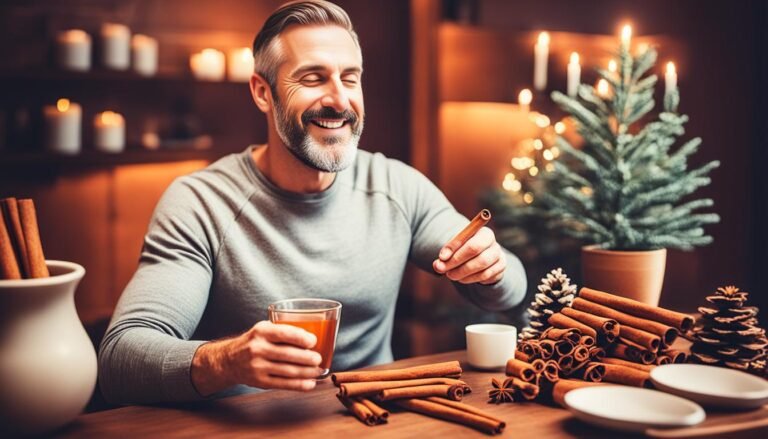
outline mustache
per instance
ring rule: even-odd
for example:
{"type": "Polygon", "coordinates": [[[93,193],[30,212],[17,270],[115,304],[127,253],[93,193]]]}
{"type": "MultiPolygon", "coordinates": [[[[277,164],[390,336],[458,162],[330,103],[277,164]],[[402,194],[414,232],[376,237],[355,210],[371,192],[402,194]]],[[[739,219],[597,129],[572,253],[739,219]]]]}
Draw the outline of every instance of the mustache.
{"type": "Polygon", "coordinates": [[[357,114],[349,109],[339,112],[330,107],[324,107],[320,109],[310,109],[302,113],[301,120],[303,125],[307,126],[312,119],[346,119],[351,125],[355,126],[359,119],[357,114]]]}

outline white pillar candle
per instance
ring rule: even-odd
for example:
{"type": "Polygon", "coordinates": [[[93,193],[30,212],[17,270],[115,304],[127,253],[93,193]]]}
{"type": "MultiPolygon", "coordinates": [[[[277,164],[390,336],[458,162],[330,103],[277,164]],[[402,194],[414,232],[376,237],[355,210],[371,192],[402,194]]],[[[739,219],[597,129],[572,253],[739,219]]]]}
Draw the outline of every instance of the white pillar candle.
{"type": "Polygon", "coordinates": [[[578,53],[574,52],[570,55],[570,61],[567,67],[567,92],[568,96],[575,97],[577,94],[580,81],[581,67],[579,61],[579,57],[578,53]]]}
{"type": "Polygon", "coordinates": [[[81,146],[81,132],[82,110],[80,105],[71,102],[67,99],[58,99],[56,106],[50,105],[44,107],[44,115],[46,139],[46,146],[48,150],[57,153],[73,155],[79,153],[81,146]]]}
{"type": "Polygon", "coordinates": [[[207,48],[198,53],[192,55],[190,59],[190,66],[195,77],[200,80],[216,81],[220,81],[224,78],[225,72],[225,58],[223,53],[215,49],[207,48]]]}
{"type": "Polygon", "coordinates": [[[631,25],[627,24],[622,27],[621,34],[621,44],[628,49],[629,49],[631,42],[632,30],[631,25]]]}
{"type": "Polygon", "coordinates": [[[254,60],[252,50],[253,49],[246,47],[229,50],[228,56],[228,77],[230,81],[239,82],[248,82],[250,79],[254,71],[254,60]]]}
{"type": "Polygon", "coordinates": [[[550,38],[548,32],[541,32],[538,37],[537,43],[535,44],[534,51],[534,79],[533,84],[535,90],[540,91],[545,90],[547,81],[547,68],[550,38]]]}
{"type": "Polygon", "coordinates": [[[665,80],[665,94],[673,93],[677,88],[677,75],[675,66],[673,62],[668,62],[666,67],[665,80]]]}
{"type": "Polygon", "coordinates": [[[533,95],[532,97],[532,92],[528,89],[524,89],[519,92],[518,97],[518,105],[522,111],[527,112],[530,110],[530,105],[532,101],[533,95]]]}
{"type": "Polygon", "coordinates": [[[102,63],[105,67],[116,70],[127,70],[130,64],[130,31],[128,27],[120,24],[107,23],[102,25],[101,29],[102,47],[102,63]]]}
{"type": "Polygon", "coordinates": [[[596,91],[597,95],[604,99],[606,99],[610,97],[610,88],[609,84],[606,79],[601,78],[597,83],[595,89],[596,87],[596,91]]]}
{"type": "Polygon", "coordinates": [[[142,75],[147,76],[152,76],[157,72],[158,64],[158,43],[156,39],[141,34],[137,34],[132,37],[131,42],[132,64],[133,70],[142,75]]]}
{"type": "Polygon", "coordinates": [[[91,65],[91,51],[92,43],[91,38],[85,31],[77,29],[63,31],[57,35],[56,53],[58,66],[66,70],[81,71],[86,71],[90,69],[91,65]]]}
{"type": "Polygon", "coordinates": [[[97,114],[94,118],[94,144],[97,150],[109,153],[119,153],[125,148],[125,122],[123,116],[118,113],[111,111],[105,111],[97,114]]]}

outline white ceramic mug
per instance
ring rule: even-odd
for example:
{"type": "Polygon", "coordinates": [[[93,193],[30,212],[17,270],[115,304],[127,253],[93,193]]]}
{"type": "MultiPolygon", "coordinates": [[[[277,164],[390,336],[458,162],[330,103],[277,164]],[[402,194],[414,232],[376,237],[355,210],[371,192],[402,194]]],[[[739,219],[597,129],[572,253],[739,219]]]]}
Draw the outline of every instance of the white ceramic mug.
{"type": "Polygon", "coordinates": [[[474,367],[482,369],[493,369],[505,367],[507,360],[513,357],[516,349],[517,339],[517,330],[515,326],[500,324],[473,324],[465,327],[467,350],[467,356],[469,364],[474,367]]]}

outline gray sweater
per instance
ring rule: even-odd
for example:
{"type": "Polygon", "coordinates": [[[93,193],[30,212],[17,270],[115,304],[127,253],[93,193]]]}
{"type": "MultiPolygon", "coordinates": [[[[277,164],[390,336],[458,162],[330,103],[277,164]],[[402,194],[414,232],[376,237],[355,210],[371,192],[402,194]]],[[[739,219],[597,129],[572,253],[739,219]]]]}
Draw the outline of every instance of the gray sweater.
{"type": "MultiPolygon", "coordinates": [[[[392,361],[391,340],[396,299],[406,263],[411,261],[428,271],[440,248],[468,222],[430,181],[413,168],[382,155],[359,151],[354,165],[338,174],[330,188],[320,193],[300,194],[284,191],[267,180],[254,164],[250,149],[224,157],[204,169],[174,181],[158,203],[145,238],[138,269],[121,296],[99,352],[99,378],[102,391],[107,400],[124,404],[201,400],[190,379],[190,365],[195,351],[204,341],[235,335],[246,331],[257,322],[268,319],[267,305],[280,299],[306,297],[328,298],[342,302],[343,306],[332,370],[344,370],[392,361]]],[[[455,284],[461,293],[486,310],[505,310],[522,302],[527,284],[522,265],[516,257],[507,253],[508,268],[502,280],[493,286],[455,284]]]]}

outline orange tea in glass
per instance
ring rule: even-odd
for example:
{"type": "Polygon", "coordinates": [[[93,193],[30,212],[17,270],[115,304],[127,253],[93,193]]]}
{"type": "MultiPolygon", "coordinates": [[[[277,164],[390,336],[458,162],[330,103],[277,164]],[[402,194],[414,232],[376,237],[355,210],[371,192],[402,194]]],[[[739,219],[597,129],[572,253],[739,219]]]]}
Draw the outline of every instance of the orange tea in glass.
{"type": "Polygon", "coordinates": [[[324,299],[305,298],[307,299],[289,299],[276,302],[268,306],[269,318],[271,322],[279,324],[287,324],[301,328],[314,334],[317,338],[317,343],[312,349],[320,354],[322,359],[319,367],[324,370],[318,379],[324,378],[329,375],[338,329],[342,304],[336,301],[324,299]]]}

